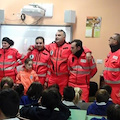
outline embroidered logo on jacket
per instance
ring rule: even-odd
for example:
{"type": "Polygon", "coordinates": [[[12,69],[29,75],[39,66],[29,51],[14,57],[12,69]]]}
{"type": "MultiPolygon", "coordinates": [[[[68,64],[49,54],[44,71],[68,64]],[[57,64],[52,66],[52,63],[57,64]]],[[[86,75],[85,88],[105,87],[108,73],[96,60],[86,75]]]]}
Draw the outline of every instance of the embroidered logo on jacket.
{"type": "Polygon", "coordinates": [[[34,58],[34,55],[30,55],[29,58],[32,59],[34,58]]]}
{"type": "Polygon", "coordinates": [[[81,59],[82,64],[83,63],[86,63],[86,59],[81,59]]]}
{"type": "Polygon", "coordinates": [[[51,49],[50,54],[51,55],[53,55],[53,51],[51,49]]]}
{"type": "Polygon", "coordinates": [[[31,74],[30,79],[33,79],[33,76],[31,74]]]}
{"type": "Polygon", "coordinates": [[[113,59],[117,60],[118,58],[118,56],[113,56],[113,59]]]}
{"type": "Polygon", "coordinates": [[[12,59],[13,57],[14,56],[10,55],[9,54],[8,59],[12,59]]]}

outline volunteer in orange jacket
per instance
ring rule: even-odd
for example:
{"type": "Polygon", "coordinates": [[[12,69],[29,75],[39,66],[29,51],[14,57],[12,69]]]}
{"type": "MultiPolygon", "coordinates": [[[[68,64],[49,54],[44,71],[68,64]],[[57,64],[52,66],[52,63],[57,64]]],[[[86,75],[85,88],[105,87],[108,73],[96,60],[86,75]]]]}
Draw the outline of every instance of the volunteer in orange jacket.
{"type": "MultiPolygon", "coordinates": [[[[62,30],[58,30],[55,37],[55,42],[50,44],[47,46],[46,47],[50,53],[50,62],[51,60],[50,69],[51,69],[50,72],[51,72],[49,78],[48,82],[48,86],[50,86],[54,84],[58,84],[60,89],[60,93],[63,94],[63,90],[65,86],[66,87],[68,84],[68,77],[69,77],[67,64],[68,58],[71,53],[71,45],[65,41],[66,35],[66,33],[62,30]]],[[[89,56],[91,60],[91,56],[90,53],[87,53],[86,55],[89,60],[89,56]]]]}
{"type": "Polygon", "coordinates": [[[44,46],[45,42],[43,37],[40,36],[36,38],[35,41],[35,46],[33,50],[29,52],[28,51],[26,58],[28,58],[32,59],[33,63],[33,70],[35,70],[39,78],[39,82],[43,85],[44,85],[46,79],[48,68],[48,64],[50,55],[48,51],[46,50],[44,46]]]}
{"type": "Polygon", "coordinates": [[[7,76],[12,78],[14,81],[15,83],[17,71],[16,67],[19,65],[21,65],[24,60],[24,55],[22,55],[14,48],[9,48],[14,45],[14,42],[10,39],[8,37],[4,37],[2,40],[2,48],[0,50],[0,82],[3,77],[7,77],[7,76]]]}
{"type": "Polygon", "coordinates": [[[81,88],[83,92],[82,95],[82,99],[87,102],[89,101],[89,86],[90,78],[91,78],[96,74],[97,70],[95,62],[92,56],[92,59],[88,61],[86,58],[86,54],[82,46],[82,41],[77,39],[71,42],[71,48],[72,54],[69,56],[68,61],[69,77],[68,85],[73,87],[77,87],[81,88]]]}
{"type": "Polygon", "coordinates": [[[24,69],[21,71],[19,71],[16,77],[16,83],[19,84],[21,83],[24,87],[24,92],[25,96],[28,89],[31,84],[32,83],[36,81],[39,81],[39,79],[35,71],[33,70],[32,69],[33,61],[29,58],[27,58],[24,62],[24,69]]]}
{"type": "Polygon", "coordinates": [[[105,69],[103,74],[104,76],[105,83],[111,86],[112,88],[112,90],[111,97],[114,103],[120,104],[120,34],[115,33],[112,37],[110,37],[109,41],[109,45],[111,49],[111,51],[108,55],[106,60],[105,61],[105,69]]]}

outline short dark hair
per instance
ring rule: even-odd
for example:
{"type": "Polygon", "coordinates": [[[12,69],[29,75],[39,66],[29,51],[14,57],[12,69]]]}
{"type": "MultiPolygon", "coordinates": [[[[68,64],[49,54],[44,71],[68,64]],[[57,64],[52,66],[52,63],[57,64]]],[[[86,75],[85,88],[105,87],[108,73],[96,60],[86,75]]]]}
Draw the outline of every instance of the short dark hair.
{"type": "Polygon", "coordinates": [[[49,85],[48,89],[52,88],[56,88],[59,92],[59,85],[58,84],[54,84],[50,86],[49,85]]]}
{"type": "Polygon", "coordinates": [[[51,110],[54,110],[54,108],[58,107],[61,101],[61,99],[57,89],[51,89],[53,88],[44,90],[42,95],[41,102],[42,106],[47,108],[51,110]]]}
{"type": "Polygon", "coordinates": [[[63,99],[67,101],[73,101],[75,97],[75,91],[73,87],[69,86],[68,86],[64,88],[63,93],[63,99]]]}
{"type": "Polygon", "coordinates": [[[61,99],[62,99],[62,96],[59,91],[59,85],[58,84],[54,84],[50,86],[49,85],[48,89],[53,89],[54,91],[54,89],[58,91],[59,94],[61,99]]]}
{"type": "Polygon", "coordinates": [[[82,49],[82,41],[79,39],[75,39],[70,43],[74,43],[75,42],[76,43],[76,47],[80,46],[82,49]]]}
{"type": "Polygon", "coordinates": [[[104,89],[99,89],[96,93],[95,95],[96,99],[96,100],[98,103],[103,102],[107,103],[109,98],[109,93],[104,89]]]}
{"type": "Polygon", "coordinates": [[[110,120],[120,120],[120,105],[116,104],[112,104],[108,106],[107,111],[107,119],[110,120]]]}
{"type": "Polygon", "coordinates": [[[19,83],[21,84],[16,84],[14,85],[14,89],[18,94],[20,98],[24,95],[24,88],[23,84],[19,83]]]}
{"type": "Polygon", "coordinates": [[[58,32],[63,32],[64,36],[65,38],[66,36],[66,34],[64,30],[60,29],[59,28],[58,32]]]}
{"type": "Polygon", "coordinates": [[[19,99],[18,95],[14,90],[10,89],[5,89],[1,91],[0,94],[0,108],[2,112],[3,112],[5,116],[11,118],[16,117],[17,114],[19,109],[19,99]]]}
{"type": "Polygon", "coordinates": [[[103,89],[108,90],[106,91],[110,94],[108,95],[111,95],[112,90],[111,86],[104,84],[106,85],[104,85],[100,88],[103,89]]]}
{"type": "Polygon", "coordinates": [[[120,34],[119,33],[115,33],[116,37],[115,36],[115,41],[116,39],[119,45],[120,43],[120,34]]]}
{"type": "Polygon", "coordinates": [[[43,91],[43,87],[42,84],[41,84],[38,82],[33,82],[28,89],[26,93],[27,96],[31,99],[39,99],[41,96],[43,91]]]}
{"type": "Polygon", "coordinates": [[[42,39],[43,41],[43,43],[45,43],[45,39],[41,36],[39,36],[34,40],[36,41],[38,39],[42,39]]]}

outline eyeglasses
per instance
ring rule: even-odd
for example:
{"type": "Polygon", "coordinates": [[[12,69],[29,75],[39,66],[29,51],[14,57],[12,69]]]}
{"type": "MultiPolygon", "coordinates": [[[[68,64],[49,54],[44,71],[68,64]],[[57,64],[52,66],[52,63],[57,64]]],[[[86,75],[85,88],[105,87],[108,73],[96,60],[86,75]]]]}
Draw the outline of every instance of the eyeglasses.
{"type": "Polygon", "coordinates": [[[111,39],[116,40],[116,39],[112,37],[108,38],[111,39]]]}

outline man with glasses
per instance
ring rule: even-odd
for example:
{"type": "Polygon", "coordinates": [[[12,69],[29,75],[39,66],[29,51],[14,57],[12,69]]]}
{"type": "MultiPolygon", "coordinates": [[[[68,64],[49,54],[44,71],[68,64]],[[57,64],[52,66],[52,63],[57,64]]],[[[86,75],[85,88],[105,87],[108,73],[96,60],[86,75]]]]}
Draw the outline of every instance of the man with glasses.
{"type": "Polygon", "coordinates": [[[112,88],[111,98],[112,98],[114,103],[120,104],[120,34],[116,33],[111,37],[110,37],[109,41],[109,45],[111,49],[111,51],[108,55],[106,60],[105,61],[105,69],[103,75],[104,75],[105,83],[111,86],[112,88]]]}

